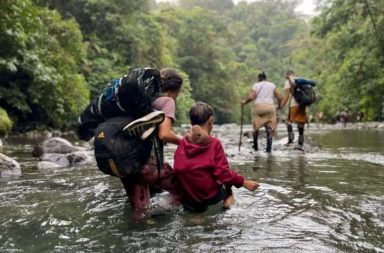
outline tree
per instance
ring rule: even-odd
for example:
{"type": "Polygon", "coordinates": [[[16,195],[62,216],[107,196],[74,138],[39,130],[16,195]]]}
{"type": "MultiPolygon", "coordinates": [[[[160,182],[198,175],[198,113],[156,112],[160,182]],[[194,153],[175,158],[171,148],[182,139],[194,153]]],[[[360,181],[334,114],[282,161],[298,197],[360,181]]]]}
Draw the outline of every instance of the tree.
{"type": "Polygon", "coordinates": [[[4,108],[15,121],[19,128],[36,127],[40,124],[45,124],[56,127],[60,127],[69,124],[74,120],[80,109],[84,106],[88,99],[88,90],[83,76],[78,73],[78,67],[85,56],[86,47],[82,42],[82,37],[77,25],[73,20],[63,21],[58,13],[34,6],[29,0],[16,0],[14,1],[5,1],[0,10],[0,106],[4,108]]]}
{"type": "Polygon", "coordinates": [[[331,115],[342,107],[349,107],[354,114],[361,110],[365,112],[367,120],[372,120],[379,119],[382,100],[382,94],[384,94],[383,53],[382,34],[376,31],[384,28],[384,21],[383,17],[384,5],[381,1],[370,1],[366,0],[352,1],[333,0],[335,1],[326,1],[325,8],[319,16],[314,19],[313,34],[318,38],[322,40],[322,45],[327,49],[323,52],[322,59],[324,68],[320,70],[320,79],[323,84],[322,90],[324,99],[321,105],[331,115]]]}

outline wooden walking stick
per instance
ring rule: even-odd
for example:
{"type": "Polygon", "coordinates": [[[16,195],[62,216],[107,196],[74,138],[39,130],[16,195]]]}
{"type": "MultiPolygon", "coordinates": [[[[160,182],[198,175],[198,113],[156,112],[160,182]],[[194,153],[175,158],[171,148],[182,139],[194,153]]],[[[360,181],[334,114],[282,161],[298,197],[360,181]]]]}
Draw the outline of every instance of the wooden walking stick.
{"type": "Polygon", "coordinates": [[[242,103],[241,108],[241,118],[240,131],[239,146],[239,150],[240,152],[242,142],[242,138],[243,126],[243,116],[244,106],[242,103]]]}

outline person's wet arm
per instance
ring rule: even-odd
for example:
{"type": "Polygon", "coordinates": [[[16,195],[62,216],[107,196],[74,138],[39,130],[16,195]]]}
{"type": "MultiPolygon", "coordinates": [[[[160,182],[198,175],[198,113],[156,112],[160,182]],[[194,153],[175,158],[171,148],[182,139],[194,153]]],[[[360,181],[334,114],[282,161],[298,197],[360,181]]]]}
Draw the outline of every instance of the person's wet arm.
{"type": "Polygon", "coordinates": [[[172,124],[173,123],[171,118],[167,117],[166,116],[164,120],[159,126],[158,137],[163,141],[168,143],[172,143],[176,145],[178,145],[180,142],[182,138],[180,135],[178,135],[173,131],[172,124]]]}

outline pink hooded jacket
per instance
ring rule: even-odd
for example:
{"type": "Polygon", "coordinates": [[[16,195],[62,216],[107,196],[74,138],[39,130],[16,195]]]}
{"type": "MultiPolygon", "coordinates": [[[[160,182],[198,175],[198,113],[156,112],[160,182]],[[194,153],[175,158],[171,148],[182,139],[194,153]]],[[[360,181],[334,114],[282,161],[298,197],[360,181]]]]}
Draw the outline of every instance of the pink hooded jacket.
{"type": "Polygon", "coordinates": [[[229,168],[229,165],[221,143],[218,139],[211,136],[208,136],[204,142],[192,142],[193,138],[184,138],[179,145],[174,155],[174,169],[178,178],[185,195],[190,199],[194,201],[199,202],[209,199],[215,196],[221,188],[222,184],[229,185],[233,185],[237,187],[242,187],[245,178],[229,168]]]}

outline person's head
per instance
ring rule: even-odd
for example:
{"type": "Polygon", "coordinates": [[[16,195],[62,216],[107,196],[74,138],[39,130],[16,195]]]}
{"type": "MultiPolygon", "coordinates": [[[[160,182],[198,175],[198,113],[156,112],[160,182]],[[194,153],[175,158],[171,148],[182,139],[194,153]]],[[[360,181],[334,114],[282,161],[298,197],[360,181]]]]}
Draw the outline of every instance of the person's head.
{"type": "Polygon", "coordinates": [[[183,80],[179,74],[177,73],[175,69],[168,68],[164,68],[160,70],[160,72],[162,80],[162,92],[173,96],[176,98],[180,92],[182,86],[183,80]]]}
{"type": "Polygon", "coordinates": [[[258,74],[258,81],[261,81],[259,82],[267,80],[267,77],[264,71],[262,73],[258,74]]]}
{"type": "Polygon", "coordinates": [[[191,125],[198,125],[203,127],[207,127],[208,132],[212,131],[213,125],[213,113],[214,113],[212,108],[209,104],[202,102],[197,102],[196,104],[192,106],[189,112],[190,119],[191,123],[191,125]]]}
{"type": "Polygon", "coordinates": [[[291,77],[294,77],[295,74],[293,70],[288,70],[286,73],[286,77],[287,79],[291,77]]]}

